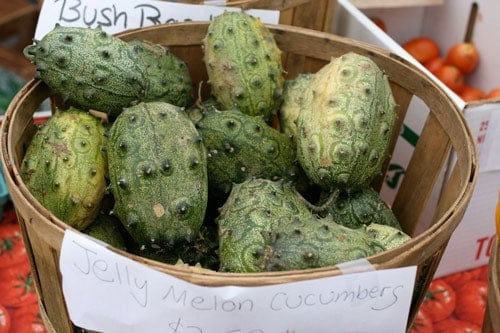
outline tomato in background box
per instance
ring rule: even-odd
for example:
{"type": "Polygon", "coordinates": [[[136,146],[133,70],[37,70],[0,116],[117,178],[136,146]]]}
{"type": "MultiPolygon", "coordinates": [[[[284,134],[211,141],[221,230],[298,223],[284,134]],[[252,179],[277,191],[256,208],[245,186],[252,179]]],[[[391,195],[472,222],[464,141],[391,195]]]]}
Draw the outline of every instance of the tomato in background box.
{"type": "Polygon", "coordinates": [[[452,318],[450,318],[434,323],[434,332],[437,333],[481,333],[481,327],[469,322],[452,318]]]}
{"type": "Polygon", "coordinates": [[[447,283],[456,291],[468,282],[474,280],[479,280],[487,282],[488,280],[488,265],[484,265],[479,267],[471,269],[464,271],[462,271],[448,275],[441,278],[447,283]]]}
{"type": "Polygon", "coordinates": [[[46,331],[45,327],[41,318],[40,311],[38,303],[32,303],[32,304],[16,309],[12,312],[11,317],[12,322],[11,329],[10,333],[45,333],[46,331]]]}
{"type": "Polygon", "coordinates": [[[465,84],[462,90],[459,95],[465,102],[475,101],[484,99],[486,95],[485,92],[480,89],[465,84]]]}
{"type": "MultiPolygon", "coordinates": [[[[487,93],[486,98],[489,99],[493,99],[500,98],[500,87],[496,88],[494,88],[487,93]]],[[[499,218],[497,216],[497,222],[499,218]]],[[[500,193],[499,194],[500,196],[500,193]]],[[[500,205],[500,202],[499,203],[500,205]]]]}
{"type": "Polygon", "coordinates": [[[0,269],[15,265],[23,262],[28,260],[22,236],[20,229],[18,225],[13,223],[8,223],[2,222],[0,225],[0,269]]]}
{"type": "Polygon", "coordinates": [[[446,61],[447,63],[456,67],[464,74],[466,75],[472,72],[476,68],[479,61],[479,53],[477,49],[473,43],[467,42],[462,42],[453,45],[448,51],[446,55],[446,61]]]}
{"type": "Polygon", "coordinates": [[[370,18],[382,31],[387,32],[387,28],[385,22],[379,17],[370,17],[370,18]]]}
{"type": "Polygon", "coordinates": [[[478,268],[477,269],[479,273],[478,276],[477,280],[484,281],[484,282],[488,282],[488,279],[489,265],[485,265],[478,268]]]}
{"type": "Polygon", "coordinates": [[[402,45],[403,48],[418,61],[423,64],[428,61],[432,59],[440,56],[440,48],[438,44],[432,39],[424,36],[420,36],[409,40],[402,45]]]}
{"type": "Polygon", "coordinates": [[[486,281],[473,280],[468,282],[456,291],[456,305],[454,313],[459,319],[471,322],[482,327],[487,301],[487,289],[488,285],[486,281]]]}
{"type": "Polygon", "coordinates": [[[10,331],[11,323],[11,319],[10,314],[6,308],[2,305],[0,303],[0,333],[9,333],[10,331]]]}
{"type": "Polygon", "coordinates": [[[434,279],[430,284],[420,308],[431,318],[432,322],[440,321],[450,316],[455,309],[457,295],[451,286],[442,279],[434,279]]]}
{"type": "Polygon", "coordinates": [[[465,84],[464,77],[463,73],[454,66],[445,64],[434,73],[435,76],[449,88],[456,93],[459,94],[463,89],[465,84]]]}
{"type": "Polygon", "coordinates": [[[0,304],[1,304],[7,307],[19,307],[36,302],[38,298],[36,293],[33,279],[31,273],[29,262],[27,262],[0,269],[0,304]]]}
{"type": "Polygon", "coordinates": [[[423,65],[433,74],[443,66],[445,65],[445,61],[444,58],[440,57],[436,57],[424,63],[423,65]]]}
{"type": "Polygon", "coordinates": [[[434,332],[433,328],[433,324],[431,319],[428,314],[427,314],[420,308],[417,313],[413,322],[410,328],[410,329],[409,333],[432,333],[434,332]]]}

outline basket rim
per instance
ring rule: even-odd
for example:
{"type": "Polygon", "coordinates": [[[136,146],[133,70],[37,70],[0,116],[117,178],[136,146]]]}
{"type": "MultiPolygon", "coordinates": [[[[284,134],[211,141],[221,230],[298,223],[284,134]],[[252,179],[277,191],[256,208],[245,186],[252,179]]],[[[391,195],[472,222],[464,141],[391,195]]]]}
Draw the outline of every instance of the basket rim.
{"type": "MultiPolygon", "coordinates": [[[[408,251],[416,247],[420,247],[431,242],[431,236],[446,227],[451,218],[463,213],[470,199],[478,174],[477,159],[477,152],[472,134],[463,115],[447,94],[435,83],[429,81],[429,86],[441,93],[456,115],[456,119],[464,130],[465,140],[471,143],[468,148],[468,165],[464,166],[468,171],[469,177],[468,182],[464,183],[449,209],[443,213],[441,218],[423,232],[401,246],[366,258],[376,269],[383,268],[383,264],[376,259],[385,258],[384,264],[389,263],[396,254],[408,251]]],[[[231,273],[166,264],[110,247],[114,251],[151,267],[182,278],[193,279],[201,284],[210,283],[221,283],[220,279],[224,280],[223,284],[239,285],[265,278],[265,284],[271,284],[294,280],[302,280],[308,278],[313,274],[317,277],[325,277],[338,274],[341,270],[336,266],[330,266],[304,270],[254,273],[231,273]]],[[[29,93],[37,89],[48,89],[40,79],[31,79],[16,95],[7,110],[1,128],[1,158],[6,178],[17,187],[11,190],[18,192],[31,206],[39,208],[40,204],[25,188],[16,165],[15,152],[8,138],[17,115],[17,111],[29,93]]],[[[327,33],[294,26],[265,24],[275,33],[280,33],[288,31],[319,37],[323,39],[346,43],[352,43],[352,39],[327,33]]],[[[366,49],[375,56],[388,57],[404,66],[410,71],[422,72],[409,62],[390,52],[373,45],[356,41],[357,45],[366,49]]],[[[185,27],[194,26],[208,26],[209,22],[192,22],[172,23],[130,30],[117,34],[118,37],[130,36],[138,32],[150,32],[162,28],[174,27],[181,25],[185,27]]],[[[67,229],[79,232],[49,213],[47,220],[62,234],[67,229]]]]}

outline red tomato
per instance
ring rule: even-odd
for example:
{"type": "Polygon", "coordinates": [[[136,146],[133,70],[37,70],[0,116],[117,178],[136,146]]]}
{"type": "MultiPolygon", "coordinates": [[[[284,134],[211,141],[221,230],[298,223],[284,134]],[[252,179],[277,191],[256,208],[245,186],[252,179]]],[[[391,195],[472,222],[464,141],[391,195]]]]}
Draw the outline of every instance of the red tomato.
{"type": "Polygon", "coordinates": [[[37,302],[37,295],[35,289],[34,282],[32,277],[29,263],[25,262],[11,267],[0,269],[0,303],[7,307],[18,307],[36,302],[37,302]]]}
{"type": "Polygon", "coordinates": [[[434,324],[434,332],[437,333],[481,333],[481,327],[469,322],[452,318],[447,319],[443,320],[434,324]]]}
{"type": "Polygon", "coordinates": [[[382,30],[387,33],[387,28],[384,20],[379,17],[370,17],[371,20],[382,30]]]}
{"type": "Polygon", "coordinates": [[[20,229],[17,224],[9,223],[2,223],[0,226],[0,269],[15,265],[24,262],[28,260],[25,247],[20,229]]]}
{"type": "Polygon", "coordinates": [[[452,287],[442,279],[436,279],[431,282],[421,305],[421,309],[429,315],[433,323],[444,319],[451,315],[455,309],[456,301],[456,294],[452,287]]]}
{"type": "Polygon", "coordinates": [[[486,94],[485,92],[478,88],[470,86],[466,84],[464,84],[464,86],[459,95],[465,102],[481,100],[485,98],[486,94]]]}
{"type": "Polygon", "coordinates": [[[459,94],[462,90],[465,84],[464,75],[459,69],[452,65],[446,64],[435,71],[434,75],[449,88],[456,93],[459,94]]]}
{"type": "Polygon", "coordinates": [[[448,275],[442,278],[445,282],[449,284],[455,291],[457,290],[469,281],[478,279],[480,275],[480,271],[477,269],[471,269],[469,270],[460,272],[448,275]]]}
{"type": "Polygon", "coordinates": [[[0,304],[0,333],[9,333],[10,331],[11,323],[11,319],[10,314],[6,308],[0,304]]]}
{"type": "Polygon", "coordinates": [[[500,87],[497,87],[492,89],[487,93],[486,98],[489,99],[495,99],[500,98],[500,87]]]}
{"type": "Polygon", "coordinates": [[[39,308],[38,303],[33,303],[16,309],[12,312],[11,319],[12,319],[11,332],[9,333],[45,333],[46,331],[45,327],[41,318],[40,312],[39,308]]]}
{"type": "Polygon", "coordinates": [[[486,281],[474,280],[468,282],[459,289],[457,290],[455,314],[459,319],[468,321],[482,327],[487,301],[487,289],[488,285],[486,281]]]}
{"type": "Polygon", "coordinates": [[[489,265],[484,265],[475,269],[478,271],[478,278],[476,279],[487,282],[488,280],[489,265]]]}
{"type": "Polygon", "coordinates": [[[425,62],[424,65],[432,74],[435,74],[440,68],[446,64],[444,58],[440,57],[435,57],[437,58],[434,58],[425,62]]]}
{"type": "Polygon", "coordinates": [[[409,40],[402,45],[403,48],[418,61],[422,64],[430,60],[439,56],[441,51],[439,45],[432,39],[424,36],[420,36],[409,40]]]}
{"type": "Polygon", "coordinates": [[[468,74],[472,72],[476,67],[479,61],[479,54],[478,50],[473,43],[463,42],[459,42],[461,43],[454,44],[448,51],[445,58],[447,63],[456,67],[464,74],[468,74]]]}
{"type": "Polygon", "coordinates": [[[428,314],[427,314],[420,308],[417,313],[413,322],[410,328],[410,329],[409,333],[432,333],[434,332],[433,328],[433,324],[428,314]]]}

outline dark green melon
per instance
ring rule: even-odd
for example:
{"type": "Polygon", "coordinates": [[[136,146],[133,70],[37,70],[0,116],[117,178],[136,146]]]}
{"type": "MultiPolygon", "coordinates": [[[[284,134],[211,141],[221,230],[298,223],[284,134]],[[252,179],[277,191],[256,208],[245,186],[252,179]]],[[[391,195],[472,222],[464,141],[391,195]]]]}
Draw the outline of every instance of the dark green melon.
{"type": "Polygon", "coordinates": [[[144,67],[135,54],[132,46],[116,37],[109,35],[100,28],[65,27],[58,25],[39,41],[24,48],[24,55],[36,65],[36,77],[40,78],[51,88],[82,108],[87,109],[93,109],[107,113],[114,117],[121,112],[122,108],[143,99],[147,91],[148,83],[148,77],[144,67]]]}
{"type": "Polygon", "coordinates": [[[117,118],[110,129],[108,146],[110,177],[110,187],[115,200],[114,213],[122,222],[132,237],[139,246],[163,246],[182,240],[190,239],[195,236],[202,224],[207,204],[208,190],[206,162],[206,152],[196,128],[182,108],[163,102],[145,102],[125,109],[117,118]]]}
{"type": "Polygon", "coordinates": [[[237,110],[219,111],[213,108],[207,107],[200,112],[195,109],[190,110],[190,115],[203,139],[208,155],[207,165],[209,185],[211,190],[217,194],[227,195],[234,183],[240,183],[252,177],[276,180],[281,179],[291,180],[301,185],[305,180],[305,175],[298,165],[295,148],[291,137],[278,131],[266,123],[261,117],[247,115],[237,110]]]}

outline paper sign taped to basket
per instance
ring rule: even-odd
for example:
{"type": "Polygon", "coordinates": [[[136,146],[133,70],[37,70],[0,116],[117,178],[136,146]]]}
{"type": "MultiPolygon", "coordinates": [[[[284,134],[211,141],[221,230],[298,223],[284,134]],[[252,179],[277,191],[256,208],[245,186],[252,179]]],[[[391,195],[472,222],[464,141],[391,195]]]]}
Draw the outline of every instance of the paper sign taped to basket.
{"type": "Polygon", "coordinates": [[[405,332],[416,272],[416,266],[395,269],[366,272],[284,284],[253,287],[226,286],[220,287],[208,287],[196,285],[150,268],[129,258],[119,255],[83,234],[67,230],[65,234],[61,250],[60,263],[63,292],[71,320],[78,326],[88,329],[110,333],[155,333],[230,333],[245,332],[262,333],[266,332],[331,333],[334,326],[337,332],[405,332]]]}
{"type": "MultiPolygon", "coordinates": [[[[235,11],[242,10],[237,7],[231,7],[208,5],[185,4],[164,1],[144,0],[44,0],[41,9],[35,34],[35,39],[40,39],[47,33],[53,29],[56,23],[63,26],[86,27],[95,28],[100,25],[103,30],[111,34],[117,33],[126,30],[166,23],[190,21],[207,21],[226,10],[235,11]]],[[[246,11],[250,14],[260,18],[264,23],[275,24],[279,22],[279,11],[251,9],[246,11]]]]}

